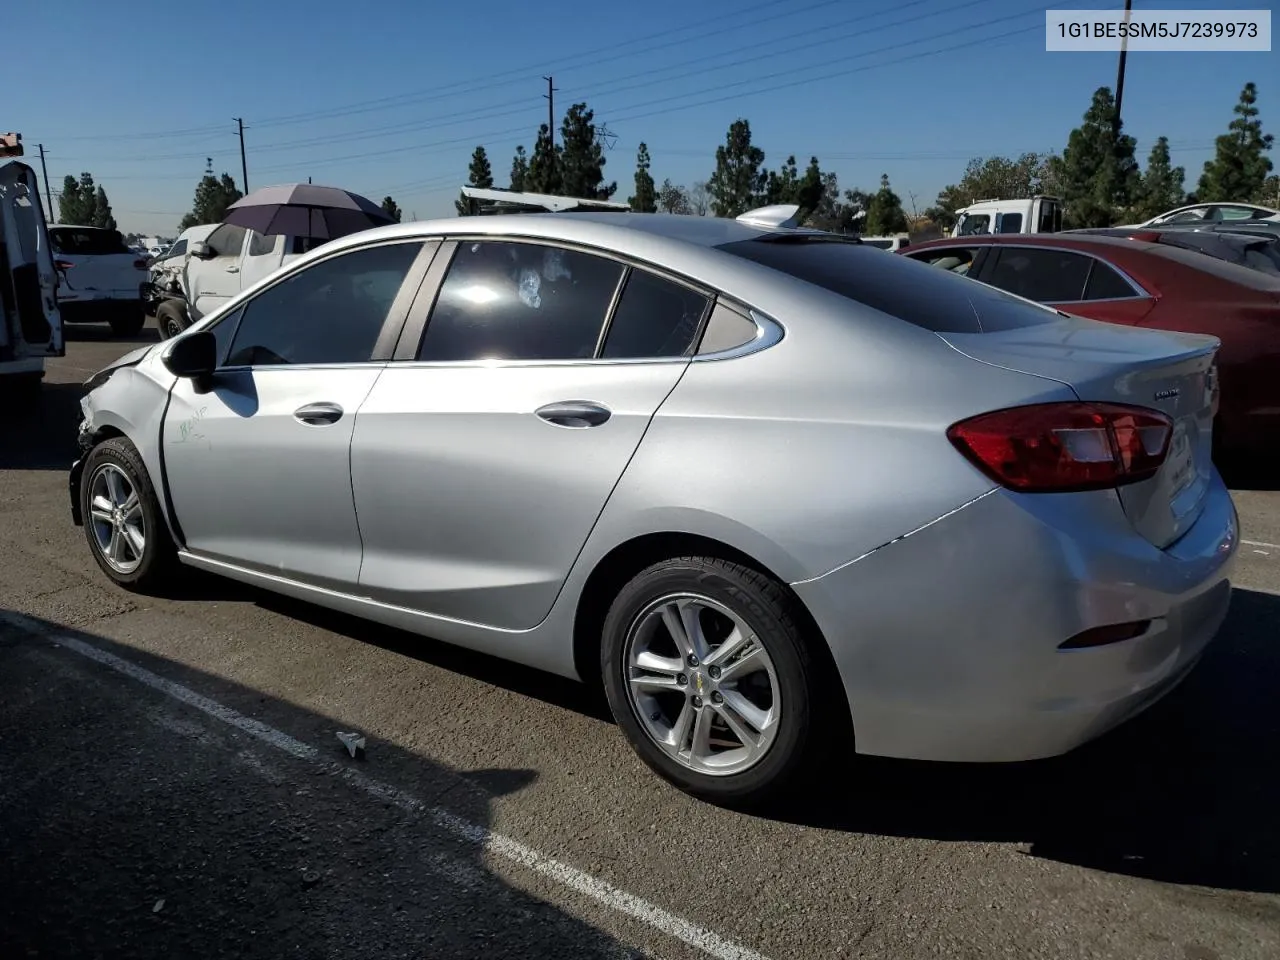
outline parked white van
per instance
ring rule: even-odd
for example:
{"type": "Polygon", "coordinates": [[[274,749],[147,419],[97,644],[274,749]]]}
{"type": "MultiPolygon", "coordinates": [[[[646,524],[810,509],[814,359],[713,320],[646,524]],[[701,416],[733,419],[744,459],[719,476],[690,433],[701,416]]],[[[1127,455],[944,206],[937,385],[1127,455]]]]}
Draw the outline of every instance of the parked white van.
{"type": "Polygon", "coordinates": [[[0,160],[0,378],[4,385],[37,388],[44,377],[45,358],[66,354],[57,299],[58,281],[35,171],[24,162],[0,160]]]}

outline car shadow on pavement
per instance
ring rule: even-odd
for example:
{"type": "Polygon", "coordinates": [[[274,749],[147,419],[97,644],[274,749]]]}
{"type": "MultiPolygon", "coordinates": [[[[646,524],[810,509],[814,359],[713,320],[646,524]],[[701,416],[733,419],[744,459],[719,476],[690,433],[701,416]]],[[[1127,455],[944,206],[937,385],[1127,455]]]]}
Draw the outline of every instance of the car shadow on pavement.
{"type": "Polygon", "coordinates": [[[154,318],[148,318],[147,324],[138,334],[131,336],[116,335],[106,323],[80,324],[64,324],[64,340],[68,342],[114,342],[139,346],[157,342],[161,339],[158,329],[154,325],[154,318]]]}
{"type": "Polygon", "coordinates": [[[614,723],[603,694],[579,682],[447,643],[371,622],[277,594],[254,590],[252,599],[261,607],[322,629],[339,633],[361,643],[368,644],[556,706],[596,719],[614,723]]]}
{"type": "Polygon", "coordinates": [[[80,383],[46,382],[40,385],[38,402],[21,402],[18,407],[0,418],[0,470],[68,470],[79,454],[76,431],[80,418],[79,402],[85,391],[80,383]]]}
{"type": "Polygon", "coordinates": [[[1133,721],[1061,758],[1014,765],[927,764],[860,757],[844,787],[805,797],[777,813],[787,821],[863,833],[957,841],[1024,843],[1030,856],[1164,882],[1270,893],[1280,892],[1280,702],[1275,689],[1280,672],[1280,596],[1237,588],[1226,625],[1197,668],[1182,685],[1133,721]]]}
{"type": "Polygon", "coordinates": [[[5,956],[322,958],[463,957],[643,957],[641,953],[497,875],[508,868],[522,888],[546,888],[542,877],[506,860],[488,840],[492,801],[528,786],[537,775],[530,770],[453,771],[366,732],[365,749],[352,759],[335,734],[352,730],[341,717],[322,715],[233,682],[83,631],[0,611],[0,729],[4,730],[0,806],[0,942],[5,956]]]}

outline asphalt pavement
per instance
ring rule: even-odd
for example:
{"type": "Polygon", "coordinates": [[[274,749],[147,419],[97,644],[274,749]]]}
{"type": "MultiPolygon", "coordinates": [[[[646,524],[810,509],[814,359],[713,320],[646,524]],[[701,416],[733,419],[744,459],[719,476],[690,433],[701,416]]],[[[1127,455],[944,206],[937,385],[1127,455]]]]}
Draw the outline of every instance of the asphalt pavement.
{"type": "Polygon", "coordinates": [[[815,960],[839,957],[1118,958],[1125,960],[1274,960],[1280,953],[1280,491],[1238,490],[1244,542],[1230,619],[1200,667],[1178,690],[1129,725],[1066,757],[1035,764],[988,767],[833,759],[829,786],[765,817],[728,812],[682,796],[644,768],[595,700],[578,685],[216,579],[194,576],[183,596],[161,601],[111,587],[69,517],[65,470],[73,457],[80,381],[137,343],[113,340],[103,327],[70,328],[67,357],[53,362],[38,408],[0,419],[0,958],[296,957],[301,958],[621,957],[815,960]],[[362,734],[365,748],[352,757],[337,733],[362,734]]]}

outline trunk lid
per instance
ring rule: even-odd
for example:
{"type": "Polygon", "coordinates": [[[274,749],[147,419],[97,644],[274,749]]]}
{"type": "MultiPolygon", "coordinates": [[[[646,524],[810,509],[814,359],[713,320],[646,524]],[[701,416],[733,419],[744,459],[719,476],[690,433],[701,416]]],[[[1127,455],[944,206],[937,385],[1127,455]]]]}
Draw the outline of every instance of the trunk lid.
{"type": "Polygon", "coordinates": [[[1062,315],[1056,322],[988,333],[939,333],[943,341],[973,360],[1067,384],[1081,400],[1123,403],[1159,410],[1174,420],[1168,455],[1159,472],[1149,480],[1119,487],[1117,492],[1128,519],[1141,535],[1162,549],[1173,543],[1195,522],[1202,509],[1212,474],[1212,427],[1214,412],[1214,363],[1220,342],[1214,337],[1135,328],[1062,315]]]}

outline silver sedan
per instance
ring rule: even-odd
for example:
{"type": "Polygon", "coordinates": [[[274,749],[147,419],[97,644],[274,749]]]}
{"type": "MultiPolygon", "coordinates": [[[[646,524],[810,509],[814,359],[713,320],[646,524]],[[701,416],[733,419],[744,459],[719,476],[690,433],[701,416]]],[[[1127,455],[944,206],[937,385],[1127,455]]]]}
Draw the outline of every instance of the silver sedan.
{"type": "Polygon", "coordinates": [[[1078,320],[917,262],[786,222],[790,211],[771,208],[735,220],[621,213],[473,217],[387,226],[327,244],[244,292],[175,339],[133,352],[88,381],[80,435],[84,456],[70,471],[72,510],[103,573],[127,589],[158,590],[188,566],[603,687],[619,725],[645,763],[686,791],[724,804],[763,801],[846,741],[865,754],[952,761],[1011,761],[1062,754],[1142,710],[1186,676],[1225,618],[1238,535],[1235,507],[1210,459],[1217,340],[1078,320]]]}

